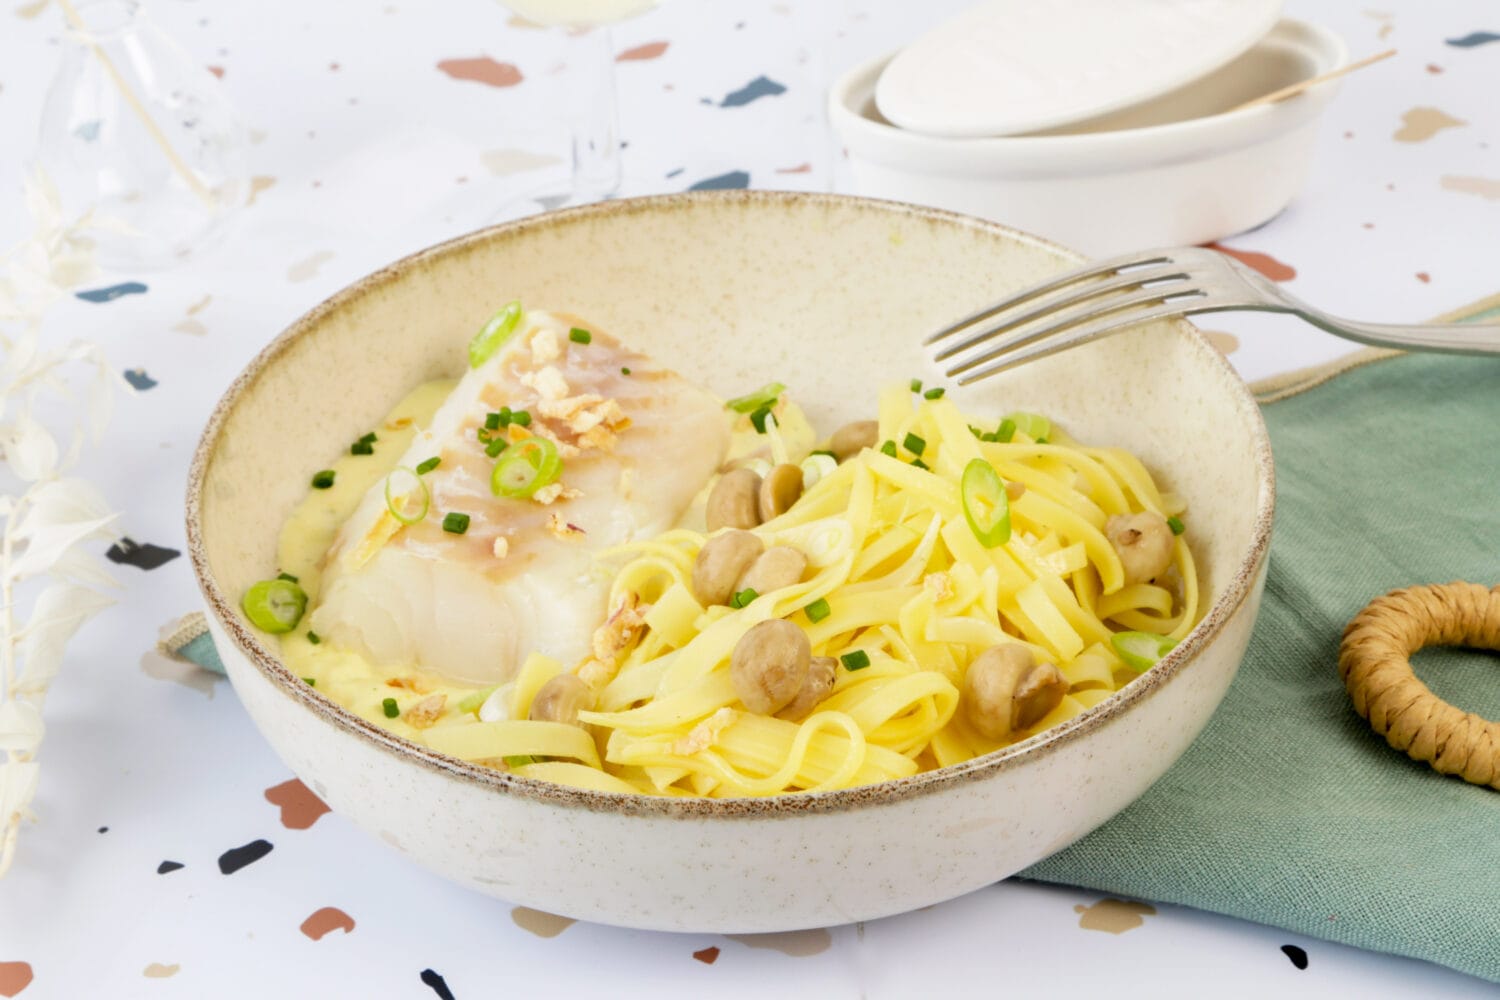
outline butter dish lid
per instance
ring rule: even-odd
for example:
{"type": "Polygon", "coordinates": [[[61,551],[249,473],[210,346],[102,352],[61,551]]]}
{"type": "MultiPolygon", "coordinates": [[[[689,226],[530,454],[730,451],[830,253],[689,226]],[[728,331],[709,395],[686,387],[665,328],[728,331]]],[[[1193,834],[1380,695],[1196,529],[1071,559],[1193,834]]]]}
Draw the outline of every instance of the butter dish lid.
{"type": "Polygon", "coordinates": [[[986,0],[944,22],[901,51],[881,73],[874,96],[881,115],[898,127],[935,136],[977,137],[1010,135],[1063,126],[1136,104],[1191,82],[1235,59],[1267,34],[1280,16],[1281,0],[986,0]]]}

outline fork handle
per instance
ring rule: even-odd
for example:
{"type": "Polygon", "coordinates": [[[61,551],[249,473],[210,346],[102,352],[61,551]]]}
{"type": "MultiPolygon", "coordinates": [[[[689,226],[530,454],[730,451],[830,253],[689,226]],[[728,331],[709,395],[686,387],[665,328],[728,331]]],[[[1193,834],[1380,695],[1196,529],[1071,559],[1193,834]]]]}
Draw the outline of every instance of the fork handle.
{"type": "Polygon", "coordinates": [[[1296,308],[1291,310],[1312,324],[1332,334],[1368,345],[1417,351],[1500,356],[1500,324],[1419,324],[1407,325],[1366,323],[1332,316],[1310,308],[1296,308]]]}

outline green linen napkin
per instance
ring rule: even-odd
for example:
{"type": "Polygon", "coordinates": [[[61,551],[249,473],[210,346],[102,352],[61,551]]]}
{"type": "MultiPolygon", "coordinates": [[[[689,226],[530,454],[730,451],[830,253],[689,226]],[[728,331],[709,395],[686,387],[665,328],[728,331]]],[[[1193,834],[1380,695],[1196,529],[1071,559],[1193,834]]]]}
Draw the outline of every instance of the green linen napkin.
{"type": "MultiPolygon", "coordinates": [[[[1278,473],[1277,511],[1264,599],[1249,650],[1235,681],[1207,727],[1173,768],[1134,804],[1088,837],[1021,873],[1022,877],[1197,907],[1356,946],[1432,961],[1500,982],[1500,792],[1439,774],[1389,747],[1354,711],[1336,669],[1343,626],[1372,598],[1402,586],[1463,580],[1494,586],[1500,574],[1500,360],[1404,354],[1377,360],[1264,406],[1278,473]]],[[[1418,674],[1440,698],[1493,720],[1500,720],[1500,661],[1493,652],[1429,649],[1413,658],[1418,674]]]]}

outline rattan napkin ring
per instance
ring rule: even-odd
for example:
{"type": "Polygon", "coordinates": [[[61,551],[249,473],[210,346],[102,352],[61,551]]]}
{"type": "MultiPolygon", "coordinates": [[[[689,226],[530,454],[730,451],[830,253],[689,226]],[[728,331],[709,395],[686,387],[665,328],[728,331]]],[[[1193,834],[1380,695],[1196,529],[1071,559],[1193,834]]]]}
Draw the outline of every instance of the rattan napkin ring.
{"type": "Polygon", "coordinates": [[[1467,781],[1500,790],[1500,723],[1463,711],[1437,697],[1413,672],[1409,657],[1426,645],[1463,645],[1500,651],[1500,585],[1493,589],[1464,581],[1441,585],[1418,586],[1397,590],[1375,599],[1348,623],[1340,649],[1339,670],[1357,711],[1393,747],[1443,773],[1457,775],[1467,781]]]}

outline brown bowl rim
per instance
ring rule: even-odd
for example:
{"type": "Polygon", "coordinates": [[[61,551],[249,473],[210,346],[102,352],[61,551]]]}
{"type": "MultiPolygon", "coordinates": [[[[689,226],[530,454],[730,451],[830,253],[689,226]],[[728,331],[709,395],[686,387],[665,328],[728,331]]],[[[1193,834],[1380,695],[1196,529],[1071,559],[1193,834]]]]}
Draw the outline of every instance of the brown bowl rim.
{"type": "Polygon", "coordinates": [[[1274,510],[1275,475],[1268,433],[1252,392],[1227,361],[1190,322],[1179,319],[1171,324],[1216,368],[1250,424],[1255,441],[1258,492],[1252,542],[1226,588],[1184,640],[1148,672],[1102,703],[1026,740],[955,765],[871,785],[833,791],[785,794],[760,798],[684,798],[596,791],[527,778],[451,757],[372,724],[320,694],[287,669],[237,613],[210,573],[201,524],[201,489],[224,423],[242,396],[298,338],[329,313],[375,288],[400,279],[407,268],[496,239],[514,239],[545,228],[616,215],[677,210],[710,203],[787,205],[797,203],[877,211],[973,230],[1044,249],[1067,261],[1082,262],[1085,258],[1052,242],[1000,224],[931,207],[839,194],[743,190],[680,193],[613,200],[546,213],[474,231],[412,253],[346,286],[295,320],[252,359],[226,390],[210,416],[193,455],[187,481],[186,532],[190,561],[209,612],[246,658],[279,691],[335,727],[449,778],[550,805],[629,815],[689,819],[772,818],[886,805],[999,773],[1057,750],[1110,723],[1178,675],[1211,643],[1248,598],[1268,551],[1274,510]]]}

